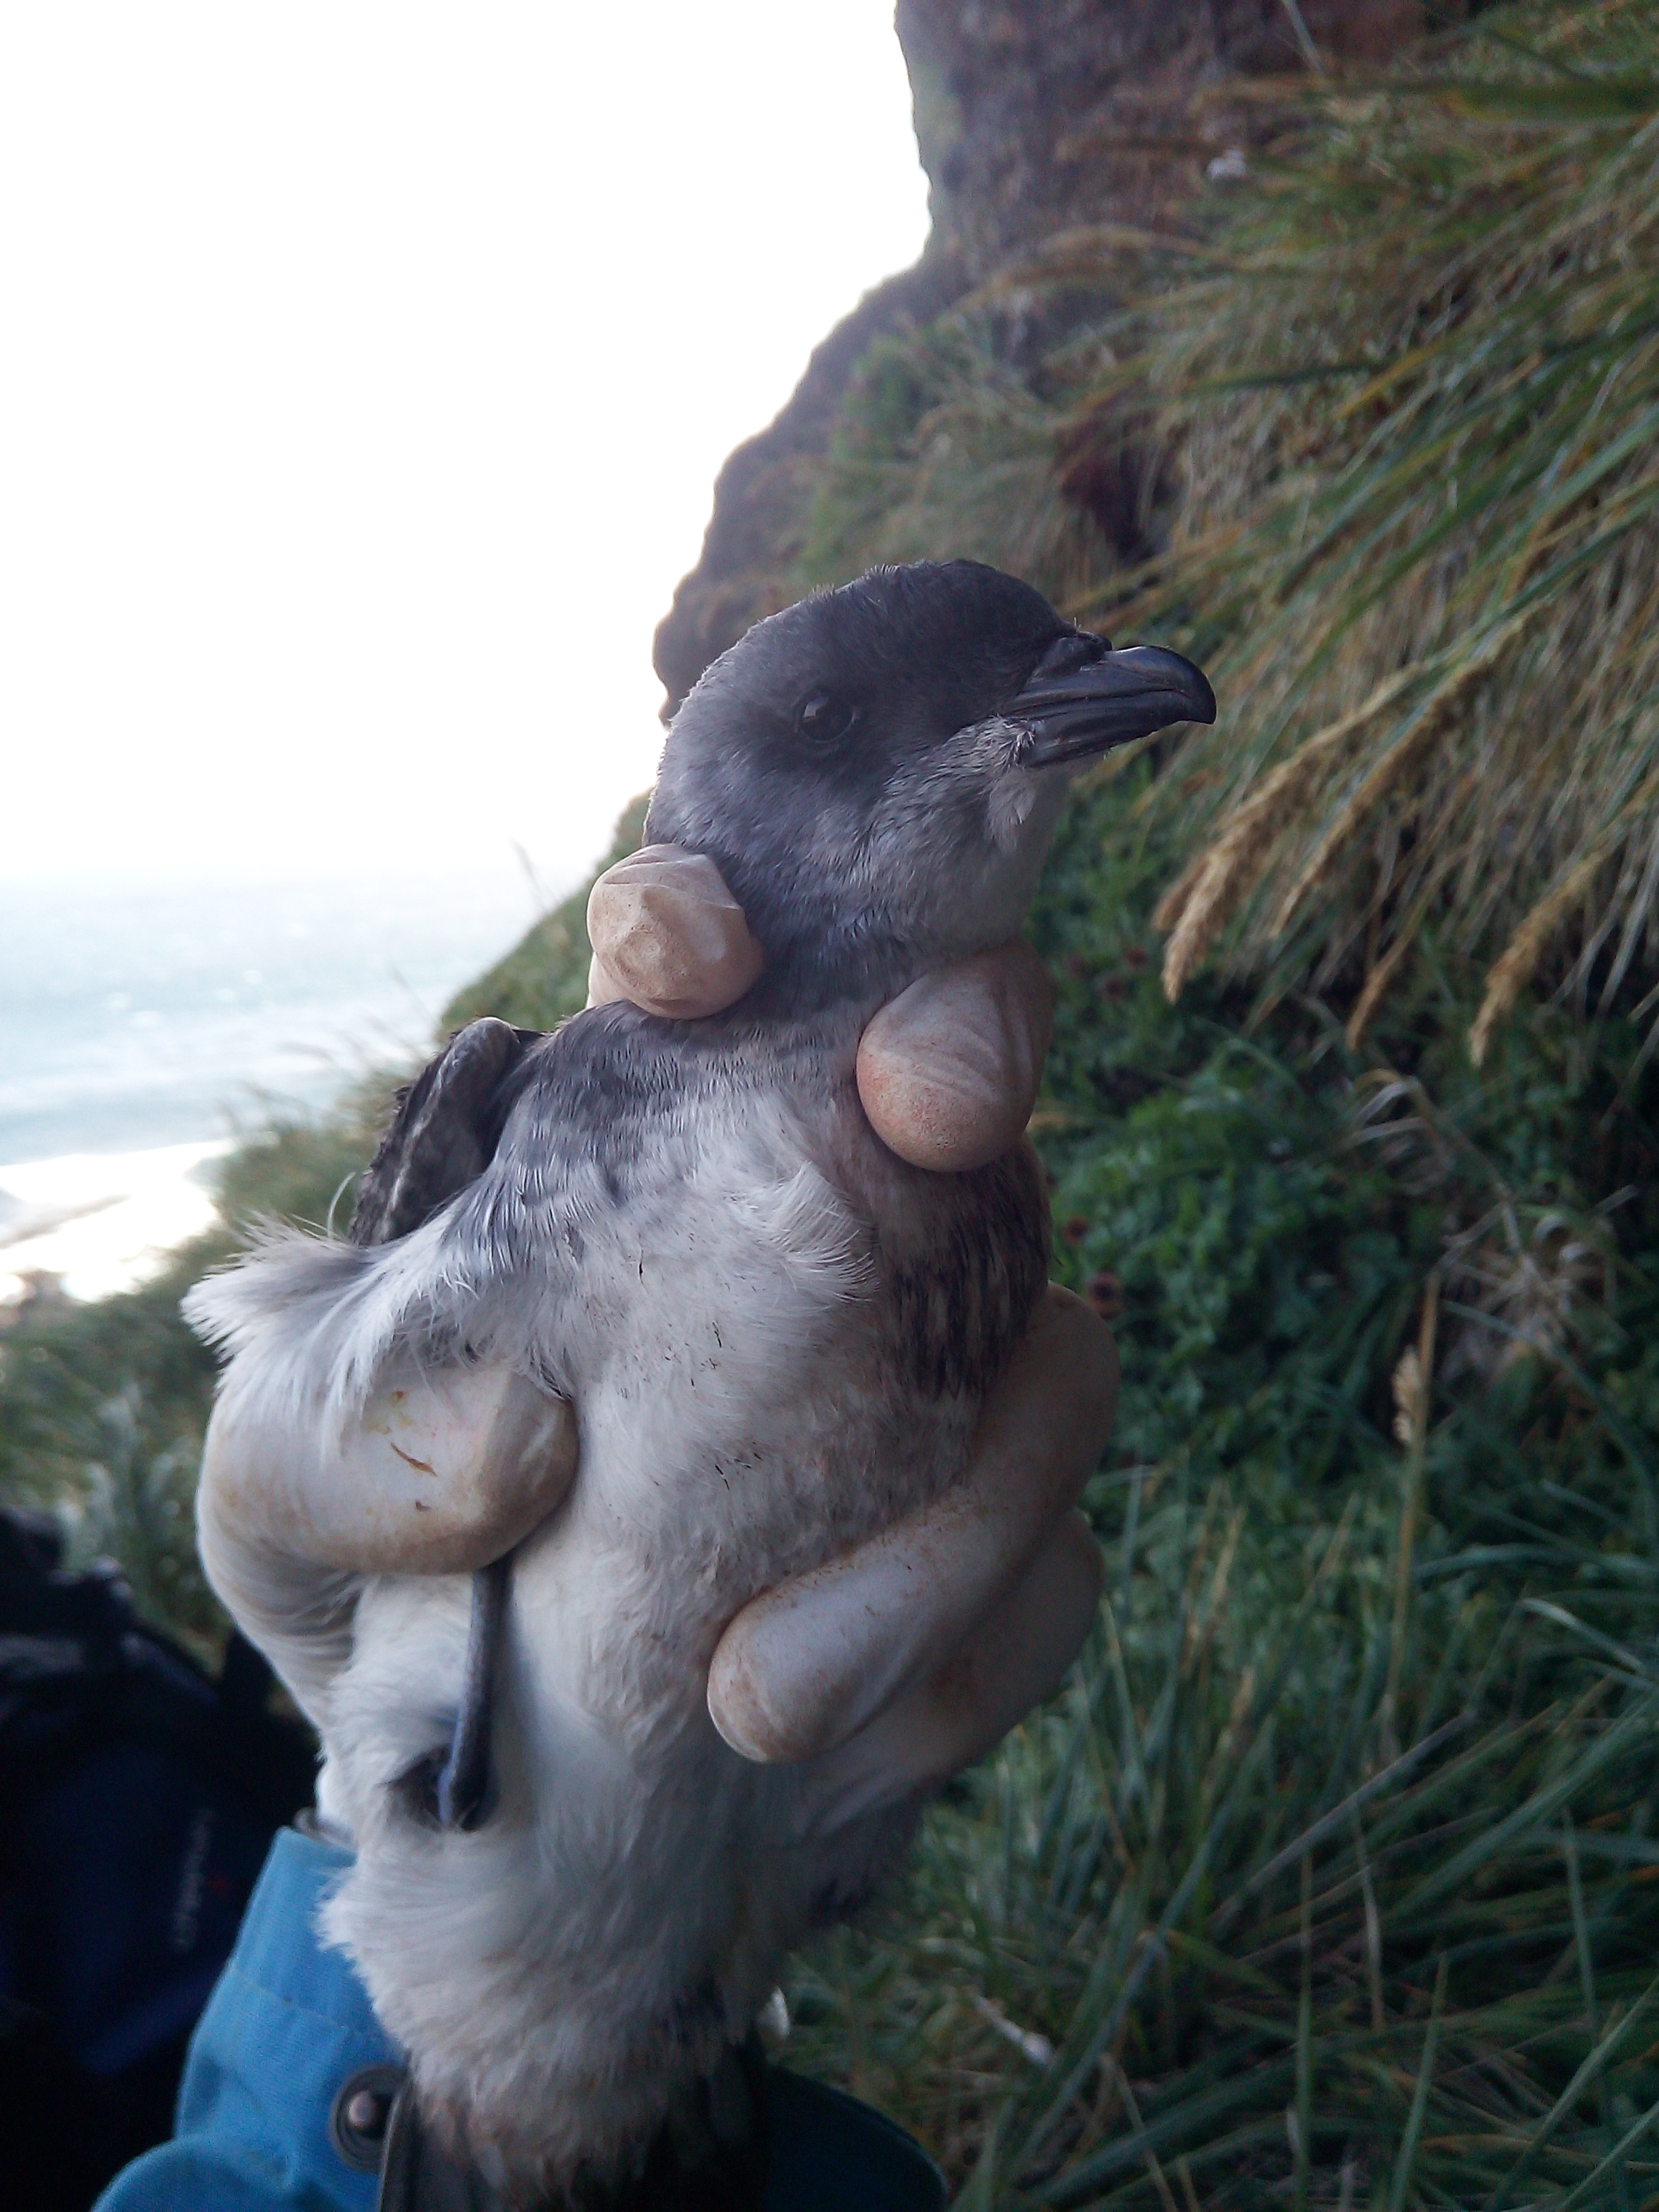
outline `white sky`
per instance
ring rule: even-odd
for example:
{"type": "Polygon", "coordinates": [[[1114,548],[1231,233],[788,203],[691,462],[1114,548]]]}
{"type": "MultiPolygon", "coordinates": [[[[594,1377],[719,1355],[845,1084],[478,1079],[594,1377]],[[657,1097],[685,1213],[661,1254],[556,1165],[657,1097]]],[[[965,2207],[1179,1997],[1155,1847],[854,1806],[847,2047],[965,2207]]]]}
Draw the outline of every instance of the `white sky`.
{"type": "Polygon", "coordinates": [[[866,289],[920,251],[927,216],[890,0],[648,0],[627,9],[496,0],[437,7],[413,0],[46,0],[0,18],[0,866],[15,875],[104,871],[174,878],[495,862],[516,838],[556,886],[597,853],[622,802],[649,780],[660,742],[650,633],[696,552],[720,461],[781,405],[815,342],[866,289]]]}

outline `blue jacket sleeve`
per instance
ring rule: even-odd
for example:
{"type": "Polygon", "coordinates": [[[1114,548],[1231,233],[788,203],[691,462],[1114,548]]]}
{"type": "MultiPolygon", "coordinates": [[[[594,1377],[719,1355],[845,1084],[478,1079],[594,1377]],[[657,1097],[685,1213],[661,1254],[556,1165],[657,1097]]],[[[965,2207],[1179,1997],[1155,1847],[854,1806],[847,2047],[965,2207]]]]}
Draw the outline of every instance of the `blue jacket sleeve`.
{"type": "MultiPolygon", "coordinates": [[[[363,1988],[343,1955],[322,1948],[315,1922],[331,1887],[351,1863],[350,1852],[287,1829],[277,1837],[255,1889],[234,1952],[195,2031],[182,2080],[174,2137],[131,2164],[106,2190],[94,2212],[374,2212],[380,2176],[353,2166],[336,2143],[331,2120],[349,2087],[369,2069],[398,2068],[398,2052],[377,2024],[363,1988]]],[[[827,2086],[774,2069],[769,2081],[773,2163],[764,2197],[767,2212],[941,2212],[945,2191],[937,2171],[910,2137],[878,2112],[827,2086]]]]}
{"type": "Polygon", "coordinates": [[[379,2177],[352,2168],[332,2140],[330,2118],[343,2085],[367,2067],[397,2065],[399,2055],[377,2024],[362,1986],[343,1955],[323,1948],[316,1931],[317,1912],[352,1856],[344,1850],[285,1829],[276,1840],[247,1910],[236,1946],[192,2038],[180,2089],[175,2136],[125,2168],[102,2196],[94,2212],[373,2212],[379,2177]]]}

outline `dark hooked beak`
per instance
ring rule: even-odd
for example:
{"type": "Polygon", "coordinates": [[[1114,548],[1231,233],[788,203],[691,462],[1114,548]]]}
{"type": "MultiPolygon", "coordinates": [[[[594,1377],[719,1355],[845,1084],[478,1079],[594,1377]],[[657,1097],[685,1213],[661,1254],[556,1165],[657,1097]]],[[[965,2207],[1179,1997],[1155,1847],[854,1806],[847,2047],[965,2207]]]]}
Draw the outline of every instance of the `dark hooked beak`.
{"type": "Polygon", "coordinates": [[[1093,756],[1182,721],[1213,723],[1217,711],[1214,695],[1202,671],[1176,653],[1158,647],[1135,647],[1114,651],[1092,637],[1069,635],[1051,647],[1005,713],[1007,719],[1024,725],[1032,743],[1021,764],[1039,768],[1093,756]]]}

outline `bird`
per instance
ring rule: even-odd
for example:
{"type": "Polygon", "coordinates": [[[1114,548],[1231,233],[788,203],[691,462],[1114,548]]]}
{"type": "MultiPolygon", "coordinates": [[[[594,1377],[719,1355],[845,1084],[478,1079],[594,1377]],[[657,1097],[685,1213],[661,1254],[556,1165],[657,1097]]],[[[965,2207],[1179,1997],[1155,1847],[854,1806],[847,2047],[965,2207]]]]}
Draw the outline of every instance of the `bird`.
{"type": "Polygon", "coordinates": [[[701,1020],[672,1021],[612,1000],[541,1036],[484,1020],[465,1029],[403,1097],[343,1239],[276,1231],[191,1295],[193,1322],[231,1354],[222,1393],[295,1420],[343,1422],[398,1375],[501,1362],[574,1411],[580,1471],[557,1511],[483,1576],[369,1576],[356,1595],[349,1657],[326,1700],[319,1802],[357,1847],[325,1926],[356,1963],[382,2022],[407,2053],[424,2126],[506,2203],[639,2203],[642,2176],[726,2148],[742,2166],[750,2130],[720,2119],[754,2090],[747,2038],[791,1948],[857,1910],[901,1855],[920,1811],[913,1799],[828,1820],[814,1812],[811,1769],[744,1759],[710,1721],[707,1677],[721,1630],[755,1595],[858,1545],[961,1479],[976,1418],[1044,1293],[1050,1259],[1045,1186],[1029,1143],[963,1173],[927,1173],[886,1149],[859,1107],[854,1065],[871,1016],[925,973],[1004,943],[1020,929],[1071,781],[1106,749],[1216,711],[1203,673],[1164,647],[1112,648],[1018,580],[970,561],[884,567],[767,617],[709,667],[671,725],[646,836],[709,857],[744,911],[765,964],[738,1002],[701,1020]]]}

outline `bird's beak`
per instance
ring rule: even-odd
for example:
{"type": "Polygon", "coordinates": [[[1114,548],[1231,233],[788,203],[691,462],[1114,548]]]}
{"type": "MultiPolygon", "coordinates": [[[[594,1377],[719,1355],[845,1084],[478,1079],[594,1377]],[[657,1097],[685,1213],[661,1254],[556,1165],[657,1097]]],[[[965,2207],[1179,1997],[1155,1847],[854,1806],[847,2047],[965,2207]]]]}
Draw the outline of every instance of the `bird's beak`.
{"type": "Polygon", "coordinates": [[[1021,766],[1040,768],[1091,757],[1182,721],[1214,722],[1217,711],[1213,691],[1201,671],[1180,655],[1158,647],[1136,647],[1114,651],[1073,668],[1039,666],[1005,713],[1007,720],[1024,725],[1031,741],[1021,766]]]}

